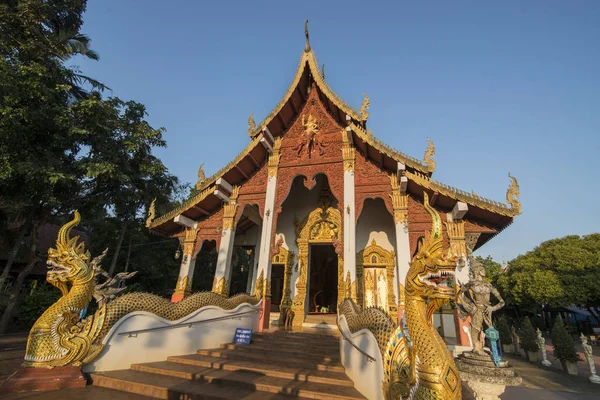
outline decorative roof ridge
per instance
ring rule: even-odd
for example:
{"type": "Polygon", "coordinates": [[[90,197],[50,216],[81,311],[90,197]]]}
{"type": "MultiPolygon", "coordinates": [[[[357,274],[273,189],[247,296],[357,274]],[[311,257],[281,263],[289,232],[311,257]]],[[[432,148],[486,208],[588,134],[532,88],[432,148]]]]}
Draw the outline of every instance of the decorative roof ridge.
{"type": "Polygon", "coordinates": [[[148,224],[147,223],[147,228],[152,229],[166,222],[185,211],[204,199],[210,194],[213,193],[213,187],[205,187],[201,192],[189,199],[185,201],[179,206],[172,210],[153,220],[148,224]]]}
{"type": "Polygon", "coordinates": [[[424,164],[422,161],[398,151],[385,143],[379,140],[373,135],[360,126],[351,122],[349,125],[356,134],[370,145],[380,151],[392,158],[403,163],[412,168],[427,173],[432,173],[434,169],[431,165],[424,164]]]}
{"type": "MultiPolygon", "coordinates": [[[[364,112],[359,112],[350,106],[345,102],[331,89],[322,76],[318,66],[316,56],[312,50],[307,53],[308,62],[313,78],[317,85],[332,102],[345,113],[357,121],[366,121],[368,117],[368,113],[365,109],[364,112]]],[[[367,101],[368,97],[366,97],[367,101]]]]}
{"type": "Polygon", "coordinates": [[[520,214],[520,208],[510,207],[503,203],[482,197],[473,192],[469,193],[467,192],[442,183],[433,179],[422,173],[416,171],[413,173],[406,170],[406,176],[418,184],[447,196],[473,205],[477,207],[503,215],[513,217],[520,214]]]}
{"type": "Polygon", "coordinates": [[[309,53],[303,52],[298,65],[296,73],[291,83],[286,92],[279,102],[263,121],[256,126],[252,132],[249,132],[250,137],[254,137],[261,132],[263,127],[267,125],[274,119],[284,106],[292,95],[300,80],[304,71],[306,64],[307,58],[309,53]]]}
{"type": "MultiPolygon", "coordinates": [[[[300,59],[296,73],[291,83],[286,92],[278,103],[264,120],[250,129],[249,136],[253,137],[261,132],[262,128],[270,123],[277,115],[292,95],[300,80],[307,63],[314,80],[317,85],[323,92],[337,107],[357,121],[366,121],[368,117],[368,111],[361,109],[361,112],[357,111],[341,99],[329,86],[324,79],[319,69],[317,60],[313,50],[309,48],[308,52],[304,50],[300,59]]],[[[367,95],[365,101],[369,101],[367,95]]]]}
{"type": "Polygon", "coordinates": [[[259,134],[247,145],[245,149],[240,152],[237,157],[210,177],[204,181],[203,185],[197,189],[201,192],[193,197],[183,202],[180,206],[153,220],[149,227],[151,229],[167,221],[177,215],[187,210],[201,201],[214,191],[212,187],[216,181],[243,159],[255,146],[259,144],[263,136],[262,134],[259,134]]]}

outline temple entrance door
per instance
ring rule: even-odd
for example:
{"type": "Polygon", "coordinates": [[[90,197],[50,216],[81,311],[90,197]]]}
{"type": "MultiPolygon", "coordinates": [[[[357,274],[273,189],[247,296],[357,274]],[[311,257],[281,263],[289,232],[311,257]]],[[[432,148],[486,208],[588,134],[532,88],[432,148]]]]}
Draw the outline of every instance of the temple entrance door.
{"type": "Polygon", "coordinates": [[[338,289],[338,257],[332,244],[310,244],[309,283],[308,287],[309,297],[309,313],[337,313],[338,289]]]}
{"type": "Polygon", "coordinates": [[[280,305],[282,298],[283,294],[284,272],[284,265],[280,264],[272,264],[271,291],[271,312],[280,312],[280,305]]]}

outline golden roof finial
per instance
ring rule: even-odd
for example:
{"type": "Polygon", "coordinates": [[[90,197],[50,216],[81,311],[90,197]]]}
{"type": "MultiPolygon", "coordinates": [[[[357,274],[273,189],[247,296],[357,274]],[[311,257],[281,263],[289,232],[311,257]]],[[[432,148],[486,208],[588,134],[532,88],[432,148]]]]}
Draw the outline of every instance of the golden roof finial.
{"type": "Polygon", "coordinates": [[[195,187],[198,190],[200,190],[206,179],[205,174],[203,170],[204,163],[202,163],[199,168],[198,171],[197,175],[198,179],[196,184],[195,187]]]}
{"type": "Polygon", "coordinates": [[[253,115],[255,113],[251,113],[249,116],[248,121],[248,134],[251,138],[253,133],[256,128],[256,124],[254,120],[253,115]]]}
{"type": "Polygon", "coordinates": [[[154,219],[155,219],[156,210],[155,209],[156,198],[154,198],[148,210],[148,217],[145,224],[147,228],[148,227],[149,227],[154,219]]]}
{"type": "Polygon", "coordinates": [[[429,168],[431,168],[432,173],[434,171],[436,166],[436,162],[432,159],[435,155],[435,149],[433,141],[428,138],[426,139],[429,143],[424,155],[424,161],[429,168]]]}
{"type": "Polygon", "coordinates": [[[370,100],[368,95],[366,94],[364,94],[364,99],[362,105],[361,103],[360,111],[362,119],[365,120],[368,118],[369,114],[368,109],[370,105],[370,100]]]}
{"type": "Polygon", "coordinates": [[[308,19],[306,19],[305,24],[305,33],[306,39],[305,52],[310,52],[311,50],[309,37],[308,26],[308,19]]]}
{"type": "Polygon", "coordinates": [[[507,191],[506,196],[507,203],[511,204],[511,209],[515,211],[515,215],[521,215],[521,205],[518,199],[520,198],[520,188],[518,184],[517,179],[509,173],[508,175],[511,180],[511,183],[507,191]]]}

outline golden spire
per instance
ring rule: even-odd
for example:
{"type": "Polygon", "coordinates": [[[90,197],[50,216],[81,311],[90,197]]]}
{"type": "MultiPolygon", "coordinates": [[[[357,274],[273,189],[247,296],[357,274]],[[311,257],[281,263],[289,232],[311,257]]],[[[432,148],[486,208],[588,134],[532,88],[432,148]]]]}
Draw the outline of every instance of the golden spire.
{"type": "Polygon", "coordinates": [[[508,189],[506,194],[506,198],[507,202],[511,205],[511,209],[515,211],[515,215],[521,214],[521,205],[518,199],[520,198],[520,189],[516,178],[509,173],[508,175],[511,180],[511,183],[508,189]]]}
{"type": "Polygon", "coordinates": [[[155,218],[156,211],[155,210],[155,206],[156,198],[154,198],[148,210],[148,217],[146,221],[146,227],[149,227],[155,218]]]}
{"type": "Polygon", "coordinates": [[[253,133],[256,128],[256,124],[254,120],[253,115],[255,113],[251,113],[249,116],[248,121],[248,134],[251,138],[253,133]]]}
{"type": "Polygon", "coordinates": [[[370,100],[368,95],[366,94],[364,94],[364,99],[362,105],[361,103],[360,112],[361,116],[363,120],[366,120],[368,118],[369,114],[368,109],[370,105],[370,100]]]}
{"type": "Polygon", "coordinates": [[[435,171],[436,162],[432,159],[435,155],[435,149],[433,141],[428,138],[426,139],[429,143],[424,155],[424,161],[427,165],[427,166],[431,168],[431,172],[435,171]]]}
{"type": "Polygon", "coordinates": [[[203,170],[204,163],[202,163],[199,168],[198,171],[197,175],[198,179],[196,184],[195,187],[198,190],[200,190],[206,179],[205,174],[203,170]]]}
{"type": "Polygon", "coordinates": [[[306,19],[305,24],[305,33],[306,39],[305,52],[310,52],[311,49],[310,44],[308,28],[308,19],[306,19]]]}

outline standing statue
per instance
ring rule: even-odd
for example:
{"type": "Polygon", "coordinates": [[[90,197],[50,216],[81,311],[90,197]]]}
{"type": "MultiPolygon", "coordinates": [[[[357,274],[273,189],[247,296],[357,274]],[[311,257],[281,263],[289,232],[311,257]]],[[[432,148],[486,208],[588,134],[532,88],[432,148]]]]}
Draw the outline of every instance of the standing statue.
{"type": "Polygon", "coordinates": [[[499,293],[490,283],[485,280],[485,270],[482,264],[472,257],[470,257],[471,279],[467,284],[461,285],[461,289],[457,296],[457,302],[461,309],[461,317],[464,321],[469,314],[472,318],[471,325],[471,335],[473,342],[473,352],[479,355],[484,355],[483,347],[485,339],[481,336],[484,331],[484,322],[487,327],[493,327],[492,320],[492,313],[503,307],[505,303],[499,293]],[[496,305],[492,306],[490,300],[491,293],[495,296],[498,301],[496,305]]]}
{"type": "Polygon", "coordinates": [[[513,340],[514,348],[514,354],[516,355],[520,355],[519,341],[519,337],[517,332],[514,326],[511,326],[511,335],[513,340]]]}
{"type": "Polygon", "coordinates": [[[545,339],[542,335],[542,333],[538,327],[537,329],[537,341],[542,353],[542,365],[547,366],[552,366],[551,362],[547,359],[547,356],[545,344],[545,339]]]}
{"type": "Polygon", "coordinates": [[[600,384],[600,377],[596,373],[595,363],[592,352],[592,347],[588,344],[587,337],[582,333],[580,337],[581,342],[583,347],[584,353],[589,366],[591,375],[589,376],[589,380],[593,383],[600,384]]]}

